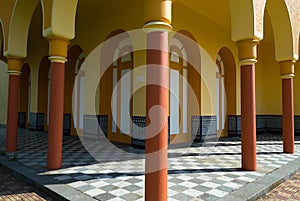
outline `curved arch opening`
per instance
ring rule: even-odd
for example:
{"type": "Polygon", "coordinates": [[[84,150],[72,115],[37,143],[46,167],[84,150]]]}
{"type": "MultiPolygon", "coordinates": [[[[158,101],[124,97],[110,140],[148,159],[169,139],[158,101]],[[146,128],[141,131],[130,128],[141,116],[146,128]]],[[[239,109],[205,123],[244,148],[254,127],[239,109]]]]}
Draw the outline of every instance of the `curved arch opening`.
{"type": "Polygon", "coordinates": [[[33,14],[35,10],[39,4],[40,0],[30,0],[26,1],[17,1],[13,10],[13,11],[10,24],[8,36],[8,44],[6,54],[11,56],[15,56],[19,57],[24,58],[27,56],[27,45],[30,25],[31,23],[33,14]]]}
{"type": "Polygon", "coordinates": [[[216,76],[216,107],[217,133],[218,137],[225,137],[229,135],[230,131],[228,127],[228,119],[230,115],[236,116],[236,67],[234,57],[231,51],[226,47],[224,47],[219,50],[216,60],[216,65],[217,69],[216,76]]]}
{"type": "Polygon", "coordinates": [[[84,75],[84,69],[79,68],[83,65],[85,58],[82,48],[78,45],[74,45],[69,49],[67,59],[69,60],[65,64],[65,85],[64,112],[64,134],[69,135],[82,135],[83,125],[84,96],[84,86],[85,82],[84,75]],[[77,83],[75,81],[77,75],[77,83]]]}
{"type": "Polygon", "coordinates": [[[38,110],[37,108],[38,114],[38,119],[39,123],[36,125],[38,125],[37,130],[48,130],[49,121],[49,117],[50,111],[49,112],[50,100],[50,66],[51,62],[48,60],[48,56],[44,56],[41,61],[39,66],[38,77],[38,110]]]}
{"type": "Polygon", "coordinates": [[[275,57],[278,62],[281,61],[289,60],[293,59],[297,60],[298,54],[298,46],[295,44],[298,44],[298,37],[293,33],[292,22],[290,16],[289,9],[286,4],[286,2],[277,0],[272,0],[274,1],[267,1],[266,8],[266,10],[270,18],[270,20],[272,27],[274,36],[275,48],[275,57]],[[277,14],[280,13],[280,15],[277,14]]]}
{"type": "Polygon", "coordinates": [[[20,76],[20,88],[19,95],[20,99],[19,104],[18,124],[20,128],[28,128],[29,120],[30,105],[31,89],[31,78],[30,74],[31,74],[30,66],[26,63],[22,66],[22,73],[20,76]]]}
{"type": "Polygon", "coordinates": [[[100,71],[104,71],[104,73],[100,80],[99,87],[99,103],[100,125],[101,129],[108,138],[109,140],[122,143],[131,144],[132,140],[132,126],[131,122],[133,103],[131,95],[132,87],[132,73],[131,71],[133,67],[133,49],[130,36],[123,30],[119,29],[112,32],[108,35],[107,39],[111,39],[109,42],[104,44],[100,58],[100,71]],[[129,105],[125,104],[127,99],[131,100],[129,105]],[[130,118],[128,118],[128,114],[130,114],[130,118]]]}
{"type": "Polygon", "coordinates": [[[195,138],[199,141],[201,138],[200,130],[193,130],[193,124],[200,125],[201,91],[201,77],[199,73],[201,64],[200,53],[196,40],[191,33],[185,30],[179,30],[170,40],[170,86],[169,84],[170,92],[170,106],[169,110],[170,122],[170,143],[173,144],[188,142],[195,138]],[[196,97],[198,104],[189,104],[190,100],[189,96],[192,94],[189,90],[188,84],[190,85],[196,97]],[[195,66],[191,66],[192,62],[195,66]],[[198,123],[195,119],[199,119],[198,123]]]}

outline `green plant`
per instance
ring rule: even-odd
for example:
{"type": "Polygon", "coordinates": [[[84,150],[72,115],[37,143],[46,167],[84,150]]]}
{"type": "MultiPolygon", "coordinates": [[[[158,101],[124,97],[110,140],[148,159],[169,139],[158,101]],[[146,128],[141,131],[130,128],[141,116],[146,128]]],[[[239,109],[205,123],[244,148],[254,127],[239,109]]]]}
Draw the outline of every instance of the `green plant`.
{"type": "Polygon", "coordinates": [[[12,157],[12,161],[16,161],[17,159],[17,154],[14,154],[12,157]]]}
{"type": "Polygon", "coordinates": [[[0,151],[0,155],[2,156],[6,156],[6,152],[1,150],[0,151]]]}

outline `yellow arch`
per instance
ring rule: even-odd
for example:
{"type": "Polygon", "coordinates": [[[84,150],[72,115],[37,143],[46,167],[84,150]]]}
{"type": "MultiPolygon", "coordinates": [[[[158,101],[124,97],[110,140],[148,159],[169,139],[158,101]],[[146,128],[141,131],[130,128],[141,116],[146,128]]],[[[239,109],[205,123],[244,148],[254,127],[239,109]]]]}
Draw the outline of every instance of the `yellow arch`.
{"type": "Polygon", "coordinates": [[[75,36],[75,20],[78,0],[42,0],[42,5],[44,9],[44,27],[43,36],[47,38],[56,38],[54,37],[62,38],[70,40],[74,38],[75,36]]]}
{"type": "Polygon", "coordinates": [[[232,40],[236,42],[247,39],[253,39],[262,40],[263,36],[263,19],[266,2],[266,0],[229,0],[230,4],[231,20],[231,28],[232,40]]]}
{"type": "Polygon", "coordinates": [[[17,0],[15,3],[12,13],[9,25],[9,28],[7,38],[7,48],[3,54],[7,57],[18,57],[25,58],[27,55],[27,45],[28,33],[32,16],[34,11],[36,7],[39,2],[39,0],[29,0],[25,1],[21,0],[17,0]]]}
{"type": "Polygon", "coordinates": [[[77,4],[78,0],[63,0],[65,1],[57,0],[13,0],[2,0],[0,3],[4,6],[4,10],[1,14],[1,17],[4,18],[3,25],[4,23],[4,30],[7,34],[4,33],[5,45],[5,50],[4,55],[7,57],[12,57],[25,58],[27,55],[27,47],[28,33],[33,13],[39,2],[41,2],[43,15],[43,33],[44,37],[49,38],[62,38],[70,40],[74,38],[75,34],[75,20],[77,4]],[[5,9],[11,10],[7,12],[5,9]]]}
{"type": "Polygon", "coordinates": [[[298,60],[298,47],[299,27],[295,23],[299,18],[295,21],[291,21],[297,16],[293,16],[293,10],[298,7],[294,5],[288,5],[285,1],[279,0],[268,0],[267,3],[266,9],[269,14],[274,34],[275,46],[275,57],[277,61],[294,60],[298,60]]]}

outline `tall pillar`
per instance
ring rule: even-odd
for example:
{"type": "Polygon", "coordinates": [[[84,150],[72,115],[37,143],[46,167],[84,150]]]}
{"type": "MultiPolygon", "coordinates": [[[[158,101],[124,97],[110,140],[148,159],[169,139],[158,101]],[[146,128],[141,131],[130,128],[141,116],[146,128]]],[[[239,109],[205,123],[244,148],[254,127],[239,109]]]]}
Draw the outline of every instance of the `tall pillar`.
{"type": "Polygon", "coordinates": [[[172,1],[168,0],[144,0],[145,22],[144,28],[147,33],[147,71],[147,76],[146,80],[147,84],[146,89],[146,136],[145,151],[146,155],[145,180],[145,201],[151,201],[155,200],[160,201],[167,201],[168,181],[168,155],[167,151],[168,145],[168,123],[169,99],[169,64],[168,41],[168,31],[172,30],[171,23],[171,11],[172,1]]]}
{"type": "Polygon", "coordinates": [[[239,51],[239,55],[241,70],[241,124],[242,152],[242,169],[246,170],[255,171],[256,169],[256,111],[255,88],[255,66],[257,55],[257,48],[258,41],[249,39],[251,40],[243,40],[238,42],[239,51]]]}
{"type": "Polygon", "coordinates": [[[8,95],[8,101],[7,122],[6,143],[6,151],[8,152],[12,152],[17,150],[17,145],[18,123],[18,115],[19,101],[20,79],[22,64],[22,59],[13,59],[9,58],[7,59],[8,63],[9,84],[8,95]]]}
{"type": "Polygon", "coordinates": [[[49,118],[48,139],[47,169],[57,169],[61,168],[62,160],[62,154],[63,122],[64,100],[64,79],[65,65],[67,54],[67,47],[70,41],[59,39],[49,39],[49,60],[51,61],[50,72],[50,79],[51,77],[50,85],[50,114],[49,118]]]}
{"type": "Polygon", "coordinates": [[[281,74],[282,82],[282,115],[283,137],[283,152],[286,153],[294,153],[294,96],[293,92],[294,88],[293,87],[294,67],[295,61],[291,60],[292,61],[283,61],[279,63],[280,65],[281,74]]]}

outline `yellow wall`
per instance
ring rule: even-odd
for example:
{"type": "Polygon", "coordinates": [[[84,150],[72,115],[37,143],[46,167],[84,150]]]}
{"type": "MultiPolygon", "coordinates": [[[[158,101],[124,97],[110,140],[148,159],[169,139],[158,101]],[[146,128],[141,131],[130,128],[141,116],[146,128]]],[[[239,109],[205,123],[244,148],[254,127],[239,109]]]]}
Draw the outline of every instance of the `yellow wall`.
{"type": "Polygon", "coordinates": [[[300,62],[297,62],[295,66],[295,70],[294,85],[294,95],[295,115],[300,115],[300,103],[299,105],[300,101],[300,62]]]}
{"type": "MultiPolygon", "coordinates": [[[[175,3],[173,10],[173,24],[174,30],[186,30],[192,34],[195,38],[202,49],[201,52],[201,76],[206,78],[201,80],[201,115],[215,115],[216,111],[216,68],[215,62],[217,55],[219,51],[222,47],[227,47],[233,54],[237,63],[236,62],[236,67],[239,68],[238,63],[237,48],[235,44],[231,39],[231,34],[229,30],[219,25],[202,15],[180,3],[175,3]]],[[[237,90],[236,96],[237,108],[236,110],[238,115],[240,112],[240,107],[237,107],[240,105],[239,78],[240,75],[237,68],[236,77],[237,75],[236,82],[237,90]]]]}
{"type": "Polygon", "coordinates": [[[25,63],[28,63],[30,67],[31,73],[31,87],[30,108],[30,112],[37,112],[38,94],[38,80],[39,66],[42,59],[45,55],[48,55],[48,43],[46,39],[43,39],[43,40],[31,45],[28,49],[28,56],[25,61],[25,63]]]}
{"type": "Polygon", "coordinates": [[[278,63],[275,59],[275,49],[274,44],[265,44],[263,41],[258,47],[258,61],[256,65],[256,110],[258,115],[266,115],[264,114],[273,115],[278,115],[282,114],[282,104],[281,89],[281,85],[280,68],[278,63]]]}
{"type": "Polygon", "coordinates": [[[2,61],[0,61],[0,112],[0,124],[7,124],[7,119],[6,121],[7,115],[7,110],[8,92],[8,79],[7,68],[7,64],[2,61]]]}

